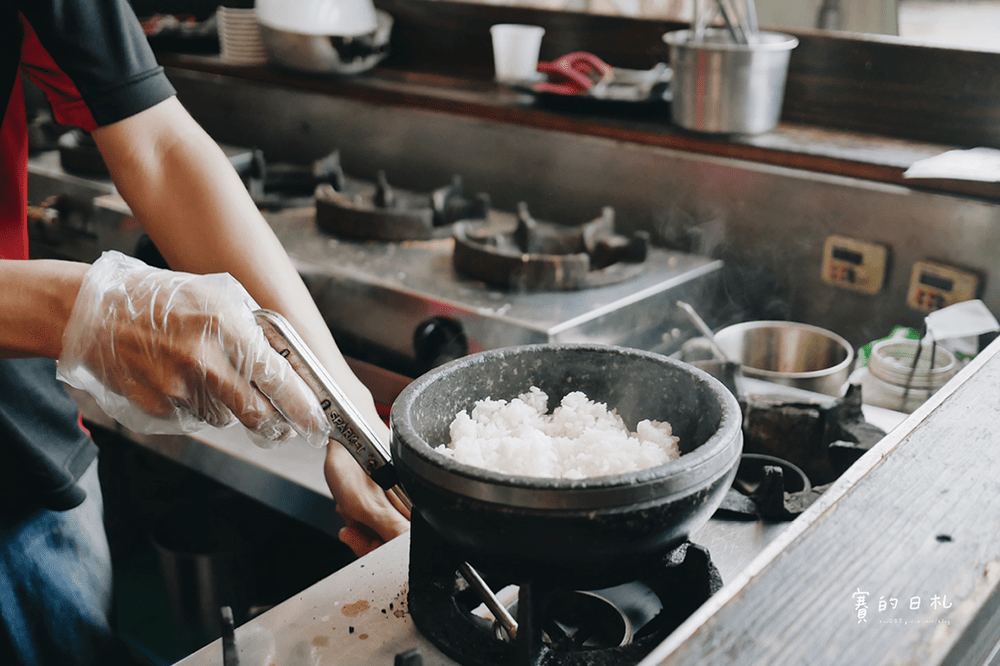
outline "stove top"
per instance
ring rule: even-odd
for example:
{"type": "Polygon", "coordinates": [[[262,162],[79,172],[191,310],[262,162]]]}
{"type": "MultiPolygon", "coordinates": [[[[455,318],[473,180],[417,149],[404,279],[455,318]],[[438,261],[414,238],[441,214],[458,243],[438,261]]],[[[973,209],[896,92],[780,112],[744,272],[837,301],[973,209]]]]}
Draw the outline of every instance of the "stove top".
{"type": "Polygon", "coordinates": [[[713,296],[722,261],[650,247],[641,272],[628,281],[575,291],[520,291],[496,288],[458,274],[453,265],[453,238],[391,242],[342,240],[317,228],[313,206],[274,211],[264,211],[264,215],[287,250],[347,355],[414,377],[445,360],[473,352],[513,345],[547,342],[594,342],[650,349],[663,344],[663,333],[677,326],[693,332],[682,312],[675,317],[677,299],[700,303],[713,296]],[[438,343],[431,333],[440,334],[443,327],[450,335],[442,338],[462,343],[451,347],[438,343]]]}
{"type": "MultiPolygon", "coordinates": [[[[397,656],[415,649],[421,653],[423,666],[457,666],[459,662],[448,656],[416,628],[407,602],[410,535],[405,534],[237,628],[235,638],[241,664],[255,665],[282,664],[393,664],[397,656]]],[[[724,582],[733,579],[757,553],[781,533],[787,523],[765,524],[758,522],[718,520],[713,519],[693,536],[692,541],[708,551],[724,582]]],[[[223,666],[223,651],[221,638],[178,662],[176,666],[223,666]]]]}
{"type": "MultiPolygon", "coordinates": [[[[264,215],[291,256],[347,357],[388,375],[387,384],[397,386],[396,377],[411,379],[442,363],[476,351],[523,344],[553,342],[603,343],[671,353],[696,332],[675,304],[680,299],[708,312],[718,295],[722,261],[646,246],[640,239],[619,237],[600,210],[599,224],[581,226],[583,240],[598,267],[618,254],[627,258],[622,267],[608,266],[590,272],[599,275],[598,285],[579,289],[522,289],[498,287],[459,274],[455,267],[455,241],[447,226],[435,226],[432,239],[394,242],[352,240],[332,233],[317,221],[316,187],[340,185],[365,200],[377,198],[377,185],[343,175],[336,152],[310,166],[266,164],[258,153],[247,149],[225,148],[228,156],[246,181],[264,215]]],[[[157,253],[143,253],[150,243],[109,181],[72,176],[61,169],[56,151],[33,156],[28,166],[32,193],[40,202],[53,195],[78,197],[89,214],[67,218],[56,225],[32,226],[33,251],[40,256],[92,261],[104,250],[118,250],[151,261],[157,253]]],[[[482,195],[456,196],[461,184],[457,182],[422,196],[447,221],[469,214],[482,195]]],[[[530,215],[524,214],[529,241],[551,240],[543,224],[532,229],[530,215]]],[[[490,210],[491,219],[516,219],[516,213],[490,210]]],[[[571,265],[570,254],[550,269],[557,274],[571,265]]],[[[395,190],[395,200],[408,200],[416,194],[395,190]]],[[[382,398],[387,405],[394,396],[391,388],[382,398]]],[[[506,257],[490,257],[494,266],[506,257]]]]}
{"type": "Polygon", "coordinates": [[[465,666],[634,666],[721,587],[721,578],[706,549],[687,542],[644,559],[644,567],[615,574],[620,583],[607,587],[577,587],[588,580],[579,580],[571,587],[555,585],[550,576],[521,568],[514,578],[491,576],[484,570],[477,572],[492,591],[514,589],[510,599],[501,599],[513,617],[502,623],[483,607],[483,596],[466,581],[467,573],[462,564],[464,556],[437,535],[418,513],[411,524],[408,607],[417,629],[439,649],[465,666]]]}
{"type": "MultiPolygon", "coordinates": [[[[393,664],[397,656],[416,649],[420,652],[424,666],[454,666],[460,663],[439,648],[417,628],[409,609],[411,534],[407,533],[315,584],[298,595],[278,605],[236,629],[236,641],[242,665],[294,664],[393,664]]],[[[727,517],[719,513],[691,535],[690,542],[707,553],[724,584],[741,584],[753,566],[752,562],[785,531],[791,522],[727,517]]],[[[748,394],[778,394],[801,400],[830,400],[804,391],[744,378],[743,387],[748,394]]],[[[218,640],[179,662],[176,666],[219,666],[223,664],[222,641],[218,640]]],[[[903,421],[906,415],[866,405],[863,409],[866,420],[888,432],[903,421]]],[[[505,590],[497,590],[498,595],[506,602],[505,590]]]]}

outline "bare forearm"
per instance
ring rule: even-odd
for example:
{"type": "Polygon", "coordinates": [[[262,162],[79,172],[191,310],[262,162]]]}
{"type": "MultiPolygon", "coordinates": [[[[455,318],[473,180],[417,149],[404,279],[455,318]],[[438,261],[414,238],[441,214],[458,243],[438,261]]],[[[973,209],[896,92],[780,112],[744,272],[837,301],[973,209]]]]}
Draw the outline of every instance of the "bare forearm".
{"type": "MultiPolygon", "coordinates": [[[[382,438],[388,439],[388,430],[377,415],[371,395],[346,364],[312,298],[277,238],[259,212],[224,154],[173,98],[122,121],[93,132],[121,194],[173,269],[194,273],[228,272],[242,284],[259,305],[281,312],[293,325],[382,438]]],[[[346,525],[342,539],[359,555],[408,529],[406,518],[338,444],[329,443],[324,471],[346,525]]]]}
{"type": "Polygon", "coordinates": [[[253,203],[241,181],[218,146],[173,100],[143,113],[154,115],[152,124],[147,117],[141,127],[159,127],[158,137],[137,137],[119,127],[110,132],[99,130],[93,134],[101,147],[121,193],[172,268],[195,273],[228,272],[239,280],[261,306],[283,313],[345,389],[357,401],[370,420],[378,420],[367,390],[353,375],[339,351],[309,293],[285,251],[253,203]]]}
{"type": "Polygon", "coordinates": [[[62,348],[62,336],[88,266],[82,263],[48,260],[14,261],[5,260],[0,262],[0,353],[2,358],[39,357],[59,358],[62,348]]]}

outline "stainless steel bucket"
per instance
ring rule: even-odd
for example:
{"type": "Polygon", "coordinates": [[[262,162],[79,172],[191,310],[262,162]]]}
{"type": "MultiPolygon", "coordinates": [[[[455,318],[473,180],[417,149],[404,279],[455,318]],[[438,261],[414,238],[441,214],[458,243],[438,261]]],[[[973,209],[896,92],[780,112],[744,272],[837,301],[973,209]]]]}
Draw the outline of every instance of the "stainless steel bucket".
{"type": "Polygon", "coordinates": [[[663,38],[669,47],[669,57],[673,75],[671,85],[673,122],[682,128],[707,133],[763,133],[775,128],[780,117],[791,50],[797,46],[798,40],[791,35],[771,32],[760,32],[752,44],[741,44],[734,42],[727,31],[718,29],[706,30],[700,41],[693,43],[690,29],[666,33],[663,38]]]}
{"type": "Polygon", "coordinates": [[[741,363],[741,371],[745,376],[828,395],[838,396],[849,375],[854,358],[853,348],[847,340],[832,331],[802,323],[783,321],[752,321],[729,326],[715,333],[715,340],[730,360],[741,363]]]}

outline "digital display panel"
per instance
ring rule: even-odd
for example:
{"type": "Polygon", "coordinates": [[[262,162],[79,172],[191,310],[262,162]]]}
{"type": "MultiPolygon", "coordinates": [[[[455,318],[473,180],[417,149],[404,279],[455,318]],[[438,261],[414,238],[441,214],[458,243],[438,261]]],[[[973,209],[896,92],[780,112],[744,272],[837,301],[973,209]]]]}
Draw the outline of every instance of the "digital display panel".
{"type": "Polygon", "coordinates": [[[835,259],[847,262],[859,266],[863,263],[863,257],[862,253],[848,250],[843,248],[835,247],[832,251],[832,257],[835,259]]]}
{"type": "Polygon", "coordinates": [[[954,281],[946,278],[931,274],[925,272],[921,274],[919,281],[924,285],[947,292],[951,292],[954,287],[954,281]]]}

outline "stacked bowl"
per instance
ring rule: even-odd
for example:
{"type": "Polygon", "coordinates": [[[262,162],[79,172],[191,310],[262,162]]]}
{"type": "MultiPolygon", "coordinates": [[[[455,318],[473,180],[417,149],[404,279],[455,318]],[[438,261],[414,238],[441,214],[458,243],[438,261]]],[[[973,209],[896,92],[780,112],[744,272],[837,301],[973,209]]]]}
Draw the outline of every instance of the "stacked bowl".
{"type": "Polygon", "coordinates": [[[220,44],[221,59],[228,64],[243,65],[258,65],[267,62],[267,54],[261,36],[260,28],[254,8],[237,8],[220,6],[217,10],[217,20],[220,44]]]}

